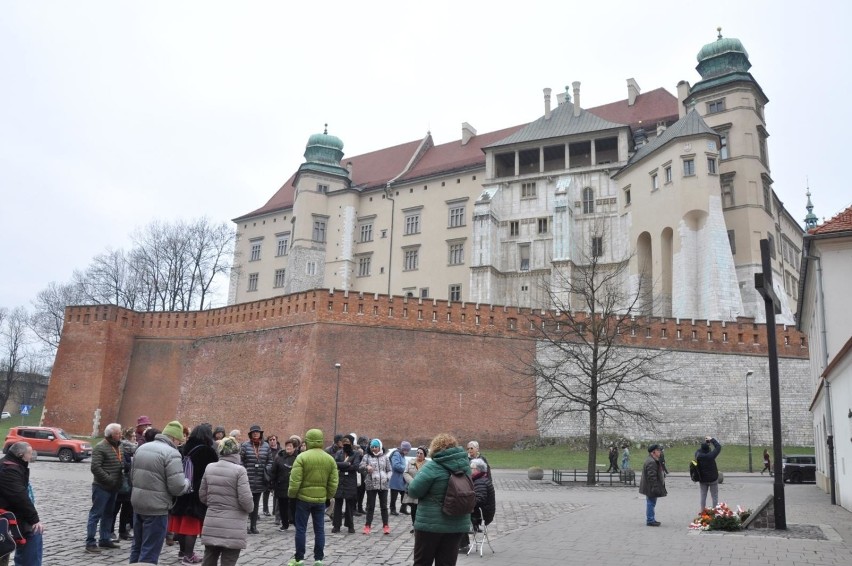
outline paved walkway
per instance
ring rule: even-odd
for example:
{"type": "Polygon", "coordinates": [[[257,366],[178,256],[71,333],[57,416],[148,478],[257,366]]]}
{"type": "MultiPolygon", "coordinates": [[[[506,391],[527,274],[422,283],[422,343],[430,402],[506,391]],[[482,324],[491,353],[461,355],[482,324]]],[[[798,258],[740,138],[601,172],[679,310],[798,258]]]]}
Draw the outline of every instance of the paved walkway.
{"type": "MultiPolygon", "coordinates": [[[[679,565],[691,564],[754,565],[852,565],[852,514],[840,507],[830,505],[829,497],[811,484],[786,486],[788,531],[759,531],[743,533],[694,532],[686,529],[698,508],[698,488],[685,476],[668,477],[669,496],[658,502],[657,515],[663,526],[654,529],[644,526],[644,499],[635,488],[612,487],[558,486],[546,480],[538,482],[527,480],[525,471],[495,470],[498,510],[494,523],[488,528],[495,554],[486,547],[484,556],[459,556],[458,565],[585,564],[622,566],[634,564],[679,565]],[[816,525],[817,539],[790,538],[802,535],[796,524],[816,525]]],[[[45,565],[78,566],[127,564],[130,543],[122,542],[122,548],[91,555],[84,552],[85,524],[90,502],[90,476],[88,464],[63,464],[45,457],[31,466],[37,505],[45,525],[45,565]]],[[[356,518],[357,534],[332,534],[327,522],[326,565],[410,565],[413,546],[409,516],[391,517],[392,535],[375,534],[367,536],[360,533],[364,517],[356,518]]],[[[260,535],[250,537],[249,548],[242,553],[239,564],[247,566],[284,565],[294,551],[293,530],[280,534],[270,518],[260,517],[260,535]]],[[[733,506],[756,507],[772,490],[772,480],[765,476],[745,474],[727,478],[720,488],[720,499],[733,506]]],[[[177,564],[177,546],[164,548],[160,564],[177,564]]],[[[308,550],[312,545],[312,535],[309,529],[308,550]]]]}

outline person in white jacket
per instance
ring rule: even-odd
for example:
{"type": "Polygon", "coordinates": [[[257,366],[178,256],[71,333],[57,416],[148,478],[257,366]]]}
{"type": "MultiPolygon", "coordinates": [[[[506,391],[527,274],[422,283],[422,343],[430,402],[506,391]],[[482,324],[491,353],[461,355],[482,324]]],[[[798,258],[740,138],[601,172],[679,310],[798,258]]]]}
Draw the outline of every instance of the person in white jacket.
{"type": "Polygon", "coordinates": [[[376,497],[378,496],[380,503],[380,510],[384,534],[390,534],[388,510],[388,493],[392,471],[390,460],[383,452],[382,444],[379,439],[373,439],[370,443],[368,451],[363,457],[359,468],[363,475],[366,486],[367,506],[364,534],[371,534],[371,526],[375,508],[376,497]]]}

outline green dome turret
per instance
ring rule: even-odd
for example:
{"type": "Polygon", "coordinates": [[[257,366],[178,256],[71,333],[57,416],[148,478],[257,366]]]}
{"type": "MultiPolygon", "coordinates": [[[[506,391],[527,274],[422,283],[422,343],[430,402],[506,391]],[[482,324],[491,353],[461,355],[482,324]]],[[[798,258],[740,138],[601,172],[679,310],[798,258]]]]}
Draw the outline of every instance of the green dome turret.
{"type": "Polygon", "coordinates": [[[697,56],[698,64],[696,69],[704,80],[732,73],[745,73],[750,69],[751,64],[748,58],[748,54],[740,40],[733,38],[726,38],[721,35],[721,28],[717,28],[718,34],[716,41],[703,46],[697,56]]]}
{"type": "Polygon", "coordinates": [[[348,171],[340,165],[344,154],[343,150],[344,144],[338,137],[328,134],[326,123],[323,133],[311,135],[307,143],[304,154],[305,162],[300,166],[299,171],[311,171],[325,173],[348,178],[348,171]]]}

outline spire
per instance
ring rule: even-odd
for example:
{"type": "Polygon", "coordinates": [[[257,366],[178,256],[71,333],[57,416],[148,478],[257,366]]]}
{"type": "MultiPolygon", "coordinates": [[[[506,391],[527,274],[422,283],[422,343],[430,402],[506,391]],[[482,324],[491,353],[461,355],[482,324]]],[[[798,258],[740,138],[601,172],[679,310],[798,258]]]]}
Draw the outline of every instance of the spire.
{"type": "Polygon", "coordinates": [[[818,220],[817,216],[813,212],[814,205],[811,200],[811,193],[808,186],[806,189],[807,201],[806,208],[808,212],[804,220],[806,230],[816,228],[818,220]]]}

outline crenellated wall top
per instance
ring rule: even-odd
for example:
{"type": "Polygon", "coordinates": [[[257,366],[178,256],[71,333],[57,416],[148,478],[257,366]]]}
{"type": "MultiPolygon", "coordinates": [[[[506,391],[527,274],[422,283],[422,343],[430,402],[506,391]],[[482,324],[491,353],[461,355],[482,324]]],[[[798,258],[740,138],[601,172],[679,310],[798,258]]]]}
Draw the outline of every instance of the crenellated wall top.
{"type": "MultiPolygon", "coordinates": [[[[318,289],[201,311],[159,312],[141,312],[109,305],[68,306],[65,315],[65,331],[80,325],[108,324],[138,338],[196,339],[314,323],[350,324],[421,331],[455,333],[521,339],[534,339],[543,320],[553,320],[552,313],[521,307],[359,293],[330,289],[318,289]]],[[[622,334],[621,342],[627,346],[727,353],[765,355],[767,348],[767,325],[742,317],[729,321],[635,317],[629,331],[622,334]]],[[[779,357],[808,358],[807,337],[792,326],[776,325],[776,334],[779,357]]]]}

